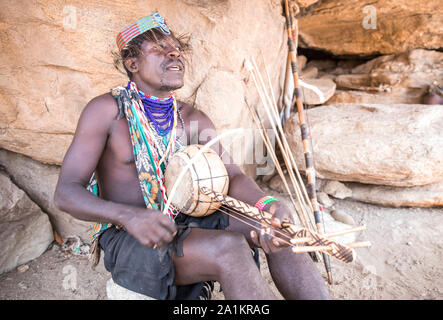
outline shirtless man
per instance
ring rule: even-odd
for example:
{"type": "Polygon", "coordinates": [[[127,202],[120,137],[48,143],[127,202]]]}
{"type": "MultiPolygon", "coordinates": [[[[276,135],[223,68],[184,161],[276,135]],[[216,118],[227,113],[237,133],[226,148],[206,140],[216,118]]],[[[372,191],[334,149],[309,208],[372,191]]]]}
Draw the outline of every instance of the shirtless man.
{"type": "MultiPolygon", "coordinates": [[[[178,228],[172,219],[157,210],[147,209],[141,190],[126,118],[118,118],[119,108],[116,100],[109,92],[91,100],[83,110],[71,145],[65,156],[53,201],[57,207],[81,220],[110,223],[123,227],[119,229],[113,227],[105,231],[100,237],[100,244],[104,252],[105,266],[112,274],[114,281],[132,290],[152,296],[158,299],[173,299],[178,297],[178,291],[170,289],[213,280],[220,282],[226,299],[276,299],[274,295],[258,269],[251,254],[251,248],[260,247],[265,251],[270,272],[277,287],[285,299],[328,299],[329,295],[322,278],[308,255],[291,253],[291,249],[265,235],[254,231],[247,225],[229,217],[220,218],[227,222],[223,227],[193,227],[184,239],[182,245],[183,255],[171,254],[171,268],[162,269],[165,262],[156,258],[159,250],[155,248],[174,243],[178,228]],[[97,197],[84,188],[95,170],[101,195],[97,197]],[[155,274],[164,270],[170,275],[155,274]]],[[[155,36],[141,41],[139,36],[138,52],[123,61],[126,71],[139,90],[157,97],[168,97],[171,91],[182,88],[185,65],[180,41],[171,33],[157,27],[144,32],[155,36]]],[[[246,175],[233,163],[226,165],[230,181],[228,195],[253,205],[265,195],[251,178],[246,175]]],[[[215,129],[210,119],[202,112],[182,102],[177,102],[184,127],[178,125],[177,136],[187,135],[185,141],[190,141],[190,122],[197,121],[199,130],[215,129]]],[[[275,217],[281,221],[292,217],[290,210],[278,201],[274,201],[275,217]]],[[[205,136],[205,140],[199,139],[198,144],[204,144],[213,137],[205,136]]],[[[138,41],[131,39],[131,44],[138,41]]]]}

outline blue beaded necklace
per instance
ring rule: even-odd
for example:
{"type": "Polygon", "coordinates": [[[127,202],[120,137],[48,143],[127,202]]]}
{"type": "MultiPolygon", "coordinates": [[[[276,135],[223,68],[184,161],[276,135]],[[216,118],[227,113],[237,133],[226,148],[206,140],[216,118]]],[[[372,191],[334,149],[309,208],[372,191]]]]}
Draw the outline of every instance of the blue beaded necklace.
{"type": "MultiPolygon", "coordinates": [[[[145,115],[154,126],[155,129],[158,134],[163,137],[167,135],[171,130],[173,126],[174,122],[174,109],[173,105],[174,101],[174,98],[172,94],[167,98],[159,98],[145,93],[139,90],[140,99],[143,105],[144,109],[143,111],[145,115]],[[161,128],[166,125],[165,129],[161,128]]],[[[127,88],[129,89],[131,81],[129,82],[127,88]]]]}

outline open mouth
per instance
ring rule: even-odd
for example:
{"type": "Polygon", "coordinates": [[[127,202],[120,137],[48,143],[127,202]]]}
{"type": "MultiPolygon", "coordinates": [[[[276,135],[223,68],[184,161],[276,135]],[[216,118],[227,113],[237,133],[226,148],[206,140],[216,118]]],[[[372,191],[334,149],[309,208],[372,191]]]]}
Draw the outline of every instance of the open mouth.
{"type": "Polygon", "coordinates": [[[171,71],[182,71],[182,68],[179,66],[169,66],[171,67],[167,67],[166,70],[171,71]]]}
{"type": "Polygon", "coordinates": [[[179,72],[183,71],[183,64],[182,66],[180,62],[176,63],[178,62],[171,64],[165,68],[168,71],[179,72]]]}

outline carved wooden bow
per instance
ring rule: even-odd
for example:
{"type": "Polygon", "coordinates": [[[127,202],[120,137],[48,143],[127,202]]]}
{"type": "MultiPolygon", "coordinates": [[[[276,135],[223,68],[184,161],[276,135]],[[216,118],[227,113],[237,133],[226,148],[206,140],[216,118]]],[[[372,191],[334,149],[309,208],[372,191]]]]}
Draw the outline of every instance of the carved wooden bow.
{"type": "MultiPolygon", "coordinates": [[[[298,32],[297,23],[293,24],[289,10],[288,0],[285,0],[284,7],[286,19],[286,25],[288,36],[288,46],[294,83],[294,92],[296,100],[296,104],[300,127],[302,141],[305,157],[306,173],[308,180],[307,188],[309,193],[313,210],[316,227],[318,232],[322,232],[321,224],[320,209],[317,199],[315,184],[315,176],[316,176],[313,159],[313,154],[308,140],[310,135],[308,126],[306,120],[303,106],[303,102],[299,85],[299,79],[296,62],[296,48],[293,44],[293,39],[297,42],[298,32]],[[293,29],[295,33],[293,36],[293,29]]],[[[332,274],[329,257],[323,254],[323,258],[328,278],[328,282],[332,285],[332,274]]]]}

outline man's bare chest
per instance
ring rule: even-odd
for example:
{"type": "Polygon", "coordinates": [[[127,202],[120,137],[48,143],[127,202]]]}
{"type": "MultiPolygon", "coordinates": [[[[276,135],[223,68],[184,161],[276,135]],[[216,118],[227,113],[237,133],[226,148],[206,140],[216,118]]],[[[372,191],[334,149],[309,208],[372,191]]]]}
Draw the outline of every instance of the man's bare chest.
{"type": "Polygon", "coordinates": [[[113,161],[119,163],[123,165],[134,165],[134,161],[133,147],[129,131],[127,120],[125,118],[116,120],[112,123],[104,152],[105,155],[111,157],[113,161]]]}
{"type": "MultiPolygon", "coordinates": [[[[113,158],[112,160],[119,163],[123,165],[135,165],[133,150],[133,146],[132,142],[127,121],[124,117],[123,119],[115,120],[111,127],[109,134],[108,139],[104,153],[108,156],[113,158]]],[[[186,141],[189,141],[188,137],[189,133],[188,130],[184,130],[180,124],[176,130],[176,137],[182,137],[179,140],[181,145],[186,144],[186,141]],[[185,136],[182,136],[184,132],[185,136]]]]}

